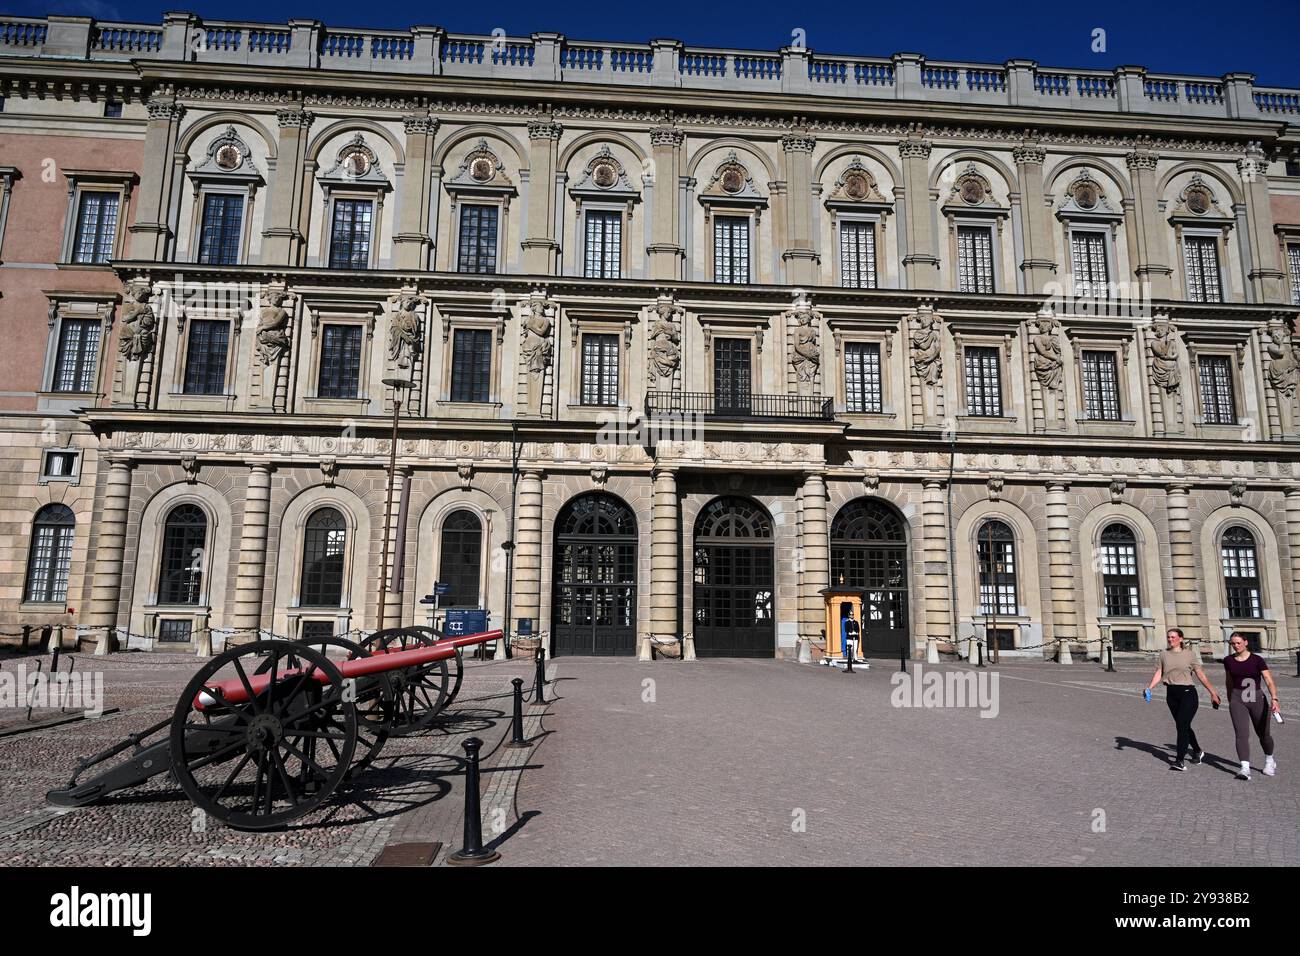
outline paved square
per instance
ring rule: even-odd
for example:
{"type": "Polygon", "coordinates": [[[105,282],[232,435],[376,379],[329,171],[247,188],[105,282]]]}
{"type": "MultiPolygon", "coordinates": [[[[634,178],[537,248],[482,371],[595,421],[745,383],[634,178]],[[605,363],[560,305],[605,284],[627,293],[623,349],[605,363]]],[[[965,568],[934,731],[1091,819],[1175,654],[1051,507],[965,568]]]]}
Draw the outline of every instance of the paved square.
{"type": "MultiPolygon", "coordinates": [[[[556,662],[558,702],[543,721],[549,731],[520,786],[519,806],[539,811],[502,849],[506,864],[747,865],[788,864],[1196,865],[1300,863],[1300,773],[1293,733],[1300,724],[1294,668],[1275,663],[1287,724],[1274,726],[1280,775],[1237,782],[1230,719],[1204,702],[1194,727],[1211,757],[1182,775],[1167,770],[1175,730],[1162,698],[1145,705],[1138,694],[1154,668],[1145,661],[1120,661],[1121,673],[1107,674],[1094,663],[1007,662],[997,666],[1000,713],[989,720],[974,709],[900,709],[889,705],[896,663],[876,662],[869,673],[849,676],[827,668],[775,661],[714,660],[689,664],[563,659],[556,662]],[[1105,832],[1092,831],[1098,810],[1104,812],[1105,832]],[[801,810],[807,830],[794,832],[801,810]],[[653,703],[642,699],[653,679],[653,703]]],[[[969,670],[961,665],[939,665],[938,671],[969,670]]],[[[1220,667],[1206,672],[1218,685],[1220,667]]]]}

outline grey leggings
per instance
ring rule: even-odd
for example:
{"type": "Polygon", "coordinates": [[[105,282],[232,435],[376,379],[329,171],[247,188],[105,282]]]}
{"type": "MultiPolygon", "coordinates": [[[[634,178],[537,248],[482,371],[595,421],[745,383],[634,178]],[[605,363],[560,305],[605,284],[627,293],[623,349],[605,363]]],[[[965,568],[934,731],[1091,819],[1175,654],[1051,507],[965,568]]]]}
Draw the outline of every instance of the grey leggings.
{"type": "Polygon", "coordinates": [[[1249,702],[1244,700],[1239,690],[1233,690],[1230,695],[1229,710],[1235,733],[1236,754],[1240,761],[1248,761],[1250,757],[1250,734],[1252,726],[1260,741],[1265,756],[1270,756],[1275,752],[1269,724],[1270,711],[1264,695],[1256,693],[1254,700],[1249,702]]]}

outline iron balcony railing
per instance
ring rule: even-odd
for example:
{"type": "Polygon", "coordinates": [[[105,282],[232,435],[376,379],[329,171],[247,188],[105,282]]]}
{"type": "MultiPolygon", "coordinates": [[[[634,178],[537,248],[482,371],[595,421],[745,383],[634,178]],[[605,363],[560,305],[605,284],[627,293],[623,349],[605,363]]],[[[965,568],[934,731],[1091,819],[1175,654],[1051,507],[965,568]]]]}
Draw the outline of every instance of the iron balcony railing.
{"type": "Polygon", "coordinates": [[[733,419],[776,419],[814,421],[834,421],[833,403],[831,399],[818,396],[784,395],[741,393],[731,395],[705,392],[679,392],[651,391],[646,394],[646,411],[650,417],[673,415],[694,416],[733,419]]]}

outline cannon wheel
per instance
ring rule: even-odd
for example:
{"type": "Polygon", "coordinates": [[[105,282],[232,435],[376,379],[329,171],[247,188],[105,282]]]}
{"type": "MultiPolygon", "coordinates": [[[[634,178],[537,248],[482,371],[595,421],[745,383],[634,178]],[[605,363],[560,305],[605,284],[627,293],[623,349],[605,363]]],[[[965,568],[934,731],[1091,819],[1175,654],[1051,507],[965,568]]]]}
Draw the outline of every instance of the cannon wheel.
{"type": "Polygon", "coordinates": [[[294,642],[267,639],[228,650],[207,663],[187,685],[176,705],[170,729],[170,754],[174,776],[199,811],[234,828],[244,830],[271,830],[309,813],[329,797],[348,773],[358,740],[356,703],[345,696],[341,671],[319,650],[294,642]],[[193,706],[199,694],[227,679],[238,679],[251,693],[250,675],[271,675],[270,683],[241,703],[220,702],[220,692],[209,690],[219,701],[201,712],[193,706]]]}
{"type": "MultiPolygon", "coordinates": [[[[391,672],[396,700],[388,732],[394,736],[402,736],[428,729],[440,711],[446,706],[451,680],[447,660],[440,660],[417,666],[401,668],[391,672]]],[[[360,643],[369,653],[400,651],[435,644],[437,632],[421,627],[401,627],[378,631],[360,643]]]]}
{"type": "MultiPolygon", "coordinates": [[[[455,657],[446,662],[449,666],[451,679],[446,698],[438,712],[444,710],[454,702],[460,689],[464,674],[463,649],[457,647],[455,657]]],[[[445,639],[446,635],[433,628],[425,626],[417,626],[412,629],[421,631],[429,635],[435,640],[445,639]]]]}
{"type": "MultiPolygon", "coordinates": [[[[352,780],[378,756],[389,736],[390,719],[395,705],[394,684],[389,674],[381,672],[364,678],[366,685],[358,691],[356,699],[358,726],[358,745],[346,778],[352,780]]],[[[326,654],[329,647],[342,648],[348,652],[347,659],[357,659],[371,656],[371,652],[355,642],[336,636],[298,640],[297,642],[326,654]]]]}

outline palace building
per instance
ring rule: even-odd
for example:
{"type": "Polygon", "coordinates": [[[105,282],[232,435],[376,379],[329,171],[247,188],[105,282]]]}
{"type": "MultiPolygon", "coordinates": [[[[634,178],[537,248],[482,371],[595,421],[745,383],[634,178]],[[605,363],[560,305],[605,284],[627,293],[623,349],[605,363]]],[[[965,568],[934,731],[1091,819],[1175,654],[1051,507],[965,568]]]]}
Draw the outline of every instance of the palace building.
{"type": "Polygon", "coordinates": [[[779,656],[828,647],[825,589],[857,592],[868,653],[919,656],[993,634],[1003,650],[1157,649],[1172,624],[1214,648],[1237,628],[1270,652],[1300,646],[1300,90],[1265,88],[1244,72],[1214,78],[1109,70],[823,54],[800,46],[767,52],[573,40],[556,34],[483,38],[423,26],[389,31],[338,29],[313,20],[251,25],[168,13],[160,25],[0,17],[0,435],[5,450],[0,501],[0,631],[59,623],[90,640],[210,649],[212,637],[311,636],[440,619],[447,609],[486,608],[492,625],[544,634],[553,654],[779,656]]]}

